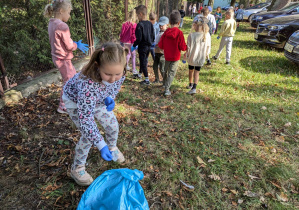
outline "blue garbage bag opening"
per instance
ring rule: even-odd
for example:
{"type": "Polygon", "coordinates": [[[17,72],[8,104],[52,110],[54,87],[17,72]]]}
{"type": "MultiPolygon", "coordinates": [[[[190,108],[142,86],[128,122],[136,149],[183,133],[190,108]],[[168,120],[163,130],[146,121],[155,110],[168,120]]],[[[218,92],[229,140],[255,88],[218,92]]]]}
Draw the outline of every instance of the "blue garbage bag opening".
{"type": "Polygon", "coordinates": [[[95,179],[82,196],[78,206],[77,210],[124,210],[148,210],[149,208],[148,203],[145,197],[143,189],[138,181],[144,178],[143,172],[136,169],[133,170],[125,168],[123,169],[115,169],[107,171],[95,179]]]}

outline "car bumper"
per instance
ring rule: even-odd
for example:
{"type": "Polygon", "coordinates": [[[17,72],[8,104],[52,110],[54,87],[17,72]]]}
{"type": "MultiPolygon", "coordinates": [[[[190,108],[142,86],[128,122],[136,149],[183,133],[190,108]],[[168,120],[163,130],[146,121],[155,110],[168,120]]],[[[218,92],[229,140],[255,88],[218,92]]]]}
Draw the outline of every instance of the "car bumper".
{"type": "Polygon", "coordinates": [[[289,40],[286,44],[284,48],[284,53],[285,57],[291,61],[296,63],[299,64],[299,54],[298,50],[296,51],[295,49],[297,45],[298,47],[299,43],[293,42],[289,40]]]}
{"type": "Polygon", "coordinates": [[[258,42],[267,44],[273,46],[271,47],[279,48],[283,48],[285,44],[285,42],[282,42],[275,37],[277,36],[273,36],[263,35],[255,33],[254,37],[258,42]]]}

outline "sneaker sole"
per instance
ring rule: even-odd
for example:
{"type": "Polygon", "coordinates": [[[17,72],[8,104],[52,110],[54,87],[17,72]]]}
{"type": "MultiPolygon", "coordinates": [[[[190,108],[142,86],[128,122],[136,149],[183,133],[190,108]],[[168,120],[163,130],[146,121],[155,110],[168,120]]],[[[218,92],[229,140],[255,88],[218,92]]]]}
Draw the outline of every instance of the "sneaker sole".
{"type": "Polygon", "coordinates": [[[59,109],[57,109],[57,112],[61,114],[69,114],[67,112],[59,109]]]}
{"type": "Polygon", "coordinates": [[[83,186],[88,186],[93,182],[93,178],[91,178],[91,181],[90,179],[88,183],[83,182],[85,183],[78,181],[80,180],[76,179],[77,178],[70,173],[70,175],[78,185],[83,186]]]}

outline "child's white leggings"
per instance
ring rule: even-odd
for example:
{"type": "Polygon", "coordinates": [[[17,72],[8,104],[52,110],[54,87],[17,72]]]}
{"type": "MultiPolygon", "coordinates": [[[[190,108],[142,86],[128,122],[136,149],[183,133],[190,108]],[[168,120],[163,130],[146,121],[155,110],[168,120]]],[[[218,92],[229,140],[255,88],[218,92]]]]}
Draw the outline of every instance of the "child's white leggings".
{"type": "MultiPolygon", "coordinates": [[[[98,121],[104,129],[105,131],[106,142],[108,147],[111,148],[115,147],[117,143],[119,128],[118,122],[115,115],[114,115],[113,111],[107,111],[106,107],[104,104],[103,106],[99,106],[93,111],[95,112],[94,116],[98,121]]],[[[82,135],[78,143],[76,144],[74,160],[74,165],[84,165],[86,162],[87,157],[90,149],[92,145],[93,144],[82,135]]],[[[77,110],[76,108],[68,108],[66,104],[67,111],[70,117],[78,129],[80,128],[77,110]]]]}

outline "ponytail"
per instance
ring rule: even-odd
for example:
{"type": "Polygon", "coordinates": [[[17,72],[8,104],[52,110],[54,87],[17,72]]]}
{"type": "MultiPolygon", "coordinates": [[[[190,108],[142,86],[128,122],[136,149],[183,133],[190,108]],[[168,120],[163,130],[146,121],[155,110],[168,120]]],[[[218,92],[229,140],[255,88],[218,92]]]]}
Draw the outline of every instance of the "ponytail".
{"type": "Polygon", "coordinates": [[[49,18],[51,18],[53,16],[53,12],[54,13],[52,4],[47,4],[44,11],[44,17],[49,18]]]}

